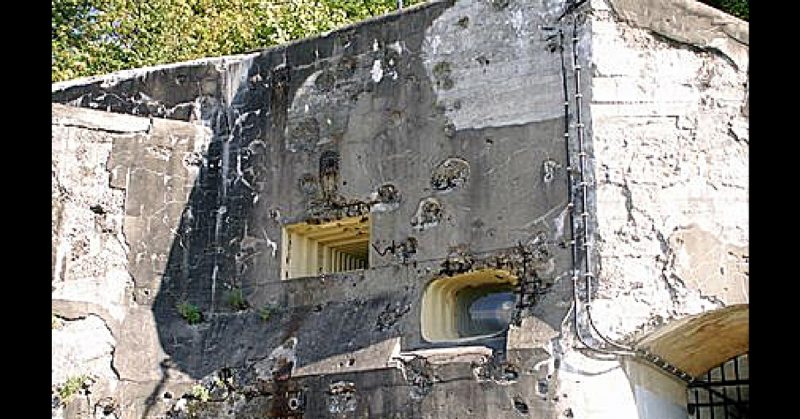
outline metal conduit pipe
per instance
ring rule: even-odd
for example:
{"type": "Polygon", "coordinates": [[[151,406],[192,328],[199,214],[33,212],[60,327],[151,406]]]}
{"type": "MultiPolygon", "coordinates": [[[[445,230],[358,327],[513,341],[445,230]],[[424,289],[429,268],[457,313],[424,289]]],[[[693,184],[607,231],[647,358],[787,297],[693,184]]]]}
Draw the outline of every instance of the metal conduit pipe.
{"type": "Polygon", "coordinates": [[[573,322],[577,339],[587,348],[596,352],[621,356],[630,356],[644,360],[688,383],[694,382],[695,378],[654,354],[644,349],[635,349],[612,341],[599,332],[591,315],[591,278],[595,278],[591,271],[591,244],[588,239],[588,183],[585,178],[585,159],[587,154],[584,148],[584,124],[581,118],[582,95],[580,91],[580,71],[581,67],[578,62],[577,49],[578,40],[577,33],[577,22],[573,21],[572,41],[573,55],[573,67],[575,76],[576,122],[578,141],[578,148],[580,180],[576,185],[581,187],[581,216],[583,223],[582,246],[584,250],[585,289],[587,302],[584,306],[590,327],[604,342],[619,349],[614,350],[590,346],[583,338],[578,318],[579,303],[580,299],[578,293],[580,270],[578,260],[578,245],[575,232],[575,207],[572,172],[576,169],[571,166],[571,153],[569,139],[569,99],[567,81],[567,73],[564,55],[564,39],[563,30],[559,29],[560,52],[564,98],[565,126],[564,136],[565,140],[568,199],[567,207],[569,211],[570,222],[572,274],[573,296],[573,322]]]}
{"type": "Polygon", "coordinates": [[[596,327],[592,318],[591,309],[592,296],[591,279],[593,278],[591,260],[591,249],[592,245],[589,239],[588,184],[585,177],[587,152],[585,152],[584,135],[584,124],[581,117],[582,95],[580,91],[581,79],[581,67],[578,61],[578,54],[577,49],[579,39],[577,35],[577,22],[573,20],[573,35],[572,39],[573,59],[573,70],[575,78],[575,92],[576,108],[575,113],[578,142],[579,169],[580,179],[579,184],[582,188],[581,195],[583,231],[582,244],[584,252],[584,268],[586,273],[584,275],[586,298],[585,310],[590,327],[603,341],[610,345],[626,351],[634,351],[632,347],[614,342],[603,335],[596,327]]]}
{"type": "Polygon", "coordinates": [[[573,323],[575,330],[576,337],[580,343],[589,349],[598,352],[616,355],[630,355],[630,353],[610,350],[594,347],[588,344],[583,338],[578,318],[579,314],[578,278],[579,274],[578,264],[578,250],[575,231],[575,218],[574,214],[575,208],[573,188],[573,181],[571,161],[571,152],[569,142],[569,106],[566,65],[564,55],[564,38],[563,31],[559,29],[560,53],[561,60],[564,101],[564,140],[566,156],[566,166],[567,182],[569,218],[570,218],[569,227],[570,232],[571,264],[573,268],[571,278],[572,282],[573,302],[573,323]]]}

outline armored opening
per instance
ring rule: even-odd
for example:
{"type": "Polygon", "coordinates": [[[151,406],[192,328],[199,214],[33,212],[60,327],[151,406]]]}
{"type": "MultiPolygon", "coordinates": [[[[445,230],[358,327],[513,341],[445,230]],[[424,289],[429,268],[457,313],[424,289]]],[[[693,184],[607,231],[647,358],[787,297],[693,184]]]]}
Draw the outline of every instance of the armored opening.
{"type": "Polygon", "coordinates": [[[749,354],[745,353],[730,359],[699,377],[688,386],[688,413],[692,419],[736,419],[749,418],[749,354]]]}
{"type": "Polygon", "coordinates": [[[287,279],[360,269],[369,268],[370,221],[368,217],[352,217],[321,224],[300,223],[286,226],[283,231],[282,262],[282,279],[287,279]]]}
{"type": "Polygon", "coordinates": [[[507,271],[492,269],[484,269],[454,276],[436,279],[429,284],[423,296],[421,319],[421,332],[424,339],[431,342],[473,339],[494,336],[507,330],[516,302],[515,287],[518,279],[507,271]]]}

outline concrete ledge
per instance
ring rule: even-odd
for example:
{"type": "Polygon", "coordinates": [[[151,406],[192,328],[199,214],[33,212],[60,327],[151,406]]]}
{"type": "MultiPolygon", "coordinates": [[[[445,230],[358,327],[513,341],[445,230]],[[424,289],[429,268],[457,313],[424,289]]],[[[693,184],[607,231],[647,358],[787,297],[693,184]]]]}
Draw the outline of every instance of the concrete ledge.
{"type": "Polygon", "coordinates": [[[648,30],[672,40],[704,49],[718,51],[730,60],[741,70],[747,69],[749,42],[749,23],[694,0],[607,0],[618,17],[635,26],[648,30]]]}

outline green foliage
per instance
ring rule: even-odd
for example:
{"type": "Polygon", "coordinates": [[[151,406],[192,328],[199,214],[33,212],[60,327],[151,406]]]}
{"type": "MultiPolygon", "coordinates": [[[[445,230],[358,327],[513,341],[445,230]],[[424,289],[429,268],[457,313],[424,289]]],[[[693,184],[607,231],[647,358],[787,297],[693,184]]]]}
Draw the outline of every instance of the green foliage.
{"type": "Polygon", "coordinates": [[[210,397],[210,393],[208,389],[202,385],[197,384],[192,387],[191,392],[192,397],[202,402],[207,402],[210,397]]]}
{"type": "Polygon", "coordinates": [[[749,0],[700,0],[701,2],[735,16],[746,21],[749,21],[749,0]]]}
{"type": "Polygon", "coordinates": [[[243,292],[240,288],[235,288],[228,292],[227,297],[227,301],[230,306],[235,310],[245,310],[250,306],[244,297],[243,292]]]}
{"type": "Polygon", "coordinates": [[[268,321],[271,317],[275,310],[273,306],[272,306],[268,304],[260,308],[258,311],[260,317],[264,322],[268,321]]]}
{"type": "MultiPolygon", "coordinates": [[[[51,0],[52,22],[52,81],[58,81],[133,68],[207,57],[242,53],[329,31],[357,21],[396,9],[396,0],[132,0],[51,0]]],[[[405,6],[421,3],[425,0],[405,0],[405,6]]]]}
{"type": "Polygon", "coordinates": [[[89,377],[86,375],[81,375],[79,376],[69,377],[64,384],[61,385],[58,389],[58,393],[60,398],[64,404],[68,403],[72,397],[76,394],[83,388],[84,384],[89,377]]]}
{"type": "Polygon", "coordinates": [[[202,320],[202,314],[197,306],[187,302],[182,302],[176,307],[181,317],[187,321],[191,325],[200,323],[202,320]]]}

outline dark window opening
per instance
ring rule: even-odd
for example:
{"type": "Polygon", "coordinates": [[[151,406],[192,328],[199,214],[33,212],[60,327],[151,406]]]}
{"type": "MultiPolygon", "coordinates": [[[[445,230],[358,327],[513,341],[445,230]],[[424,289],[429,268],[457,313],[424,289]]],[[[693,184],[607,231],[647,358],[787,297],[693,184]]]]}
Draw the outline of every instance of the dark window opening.
{"type": "Polygon", "coordinates": [[[510,323],[513,310],[515,306],[516,298],[510,285],[503,286],[475,287],[469,287],[460,291],[456,296],[457,301],[458,327],[459,335],[466,336],[490,335],[503,331],[510,323]]]}
{"type": "Polygon", "coordinates": [[[314,224],[302,223],[285,226],[283,233],[282,260],[282,278],[287,279],[369,268],[370,225],[368,217],[352,217],[321,224],[314,224]]]}
{"type": "Polygon", "coordinates": [[[421,319],[421,331],[424,339],[431,342],[470,340],[498,335],[508,329],[516,303],[517,297],[514,292],[518,279],[506,271],[494,269],[483,269],[434,280],[429,284],[423,296],[421,319]]]}
{"type": "Polygon", "coordinates": [[[710,370],[688,386],[688,401],[687,410],[691,419],[750,419],[749,410],[749,354],[746,353],[735,357],[710,370]]]}

